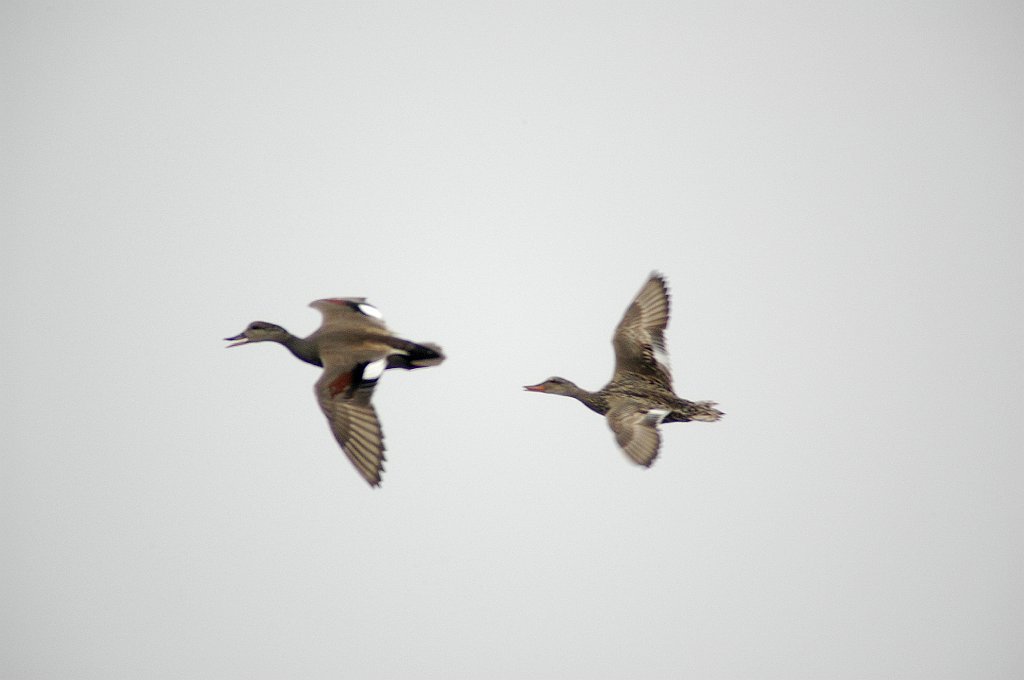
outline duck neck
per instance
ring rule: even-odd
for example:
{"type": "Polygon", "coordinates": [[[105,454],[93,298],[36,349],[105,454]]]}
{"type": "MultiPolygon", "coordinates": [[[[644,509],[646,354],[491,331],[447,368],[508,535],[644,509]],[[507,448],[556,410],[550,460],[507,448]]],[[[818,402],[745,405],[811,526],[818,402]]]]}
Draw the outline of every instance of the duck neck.
{"type": "Polygon", "coordinates": [[[598,414],[605,415],[609,409],[607,400],[601,392],[591,392],[577,386],[573,385],[567,395],[578,400],[590,409],[598,414]]]}
{"type": "Polygon", "coordinates": [[[300,338],[289,333],[285,339],[279,342],[290,351],[296,357],[305,362],[318,366],[323,366],[316,345],[307,338],[300,338]]]}

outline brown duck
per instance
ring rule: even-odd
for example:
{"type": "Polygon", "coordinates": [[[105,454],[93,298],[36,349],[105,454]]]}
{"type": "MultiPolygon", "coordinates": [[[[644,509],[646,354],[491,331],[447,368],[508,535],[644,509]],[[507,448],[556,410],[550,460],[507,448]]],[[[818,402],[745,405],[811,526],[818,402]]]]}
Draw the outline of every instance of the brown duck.
{"type": "Polygon", "coordinates": [[[616,360],[612,380],[597,392],[590,392],[561,377],[552,377],[537,385],[525,386],[525,390],[573,397],[595,412],[605,416],[619,446],[637,465],[650,466],[659,453],[660,439],[658,427],[661,423],[695,421],[718,421],[723,414],[709,401],[694,402],[682,399],[674,393],[664,336],[669,316],[669,295],[664,277],[654,271],[629,306],[614,333],[612,341],[616,360]]]}
{"type": "Polygon", "coordinates": [[[395,336],[387,329],[378,310],[361,297],[320,299],[309,304],[322,313],[323,321],[320,327],[306,338],[297,337],[278,325],[260,321],[251,322],[241,334],[227,338],[231,347],[267,341],[281,344],[299,359],[325,369],[315,386],[315,394],[337,442],[358,471],[371,486],[379,486],[385,458],[381,427],[371,400],[376,383],[385,369],[393,368],[414,369],[440,364],[445,358],[439,346],[429,343],[418,344],[395,336]]]}

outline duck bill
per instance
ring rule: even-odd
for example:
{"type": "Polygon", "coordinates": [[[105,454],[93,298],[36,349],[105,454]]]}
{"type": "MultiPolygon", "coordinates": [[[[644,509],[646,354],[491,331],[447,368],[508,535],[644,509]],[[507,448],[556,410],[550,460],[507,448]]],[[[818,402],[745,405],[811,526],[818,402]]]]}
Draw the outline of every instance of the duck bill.
{"type": "Polygon", "coordinates": [[[541,384],[529,386],[524,386],[524,390],[535,392],[545,392],[546,389],[542,382],[541,384]]]}
{"type": "Polygon", "coordinates": [[[245,333],[223,339],[232,343],[225,347],[228,348],[239,346],[250,343],[250,339],[243,334],[245,333]]]}

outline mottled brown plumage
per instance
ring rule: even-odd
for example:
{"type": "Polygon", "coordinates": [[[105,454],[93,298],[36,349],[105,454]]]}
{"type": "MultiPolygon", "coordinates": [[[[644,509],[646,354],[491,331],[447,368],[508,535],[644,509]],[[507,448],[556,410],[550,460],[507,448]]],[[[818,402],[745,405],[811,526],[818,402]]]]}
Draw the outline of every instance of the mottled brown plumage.
{"type": "Polygon", "coordinates": [[[605,416],[618,444],[631,460],[640,465],[650,466],[658,454],[660,445],[659,424],[663,422],[716,421],[723,415],[711,401],[692,402],[678,397],[674,391],[664,336],[669,317],[669,296],[664,278],[654,271],[629,306],[614,333],[612,341],[615,353],[615,369],[611,380],[597,392],[590,392],[563,378],[553,377],[537,385],[525,386],[525,390],[567,396],[577,399],[593,411],[605,416]]]}
{"type": "Polygon", "coordinates": [[[267,341],[282,344],[301,360],[325,368],[315,386],[315,394],[337,442],[364,479],[373,487],[380,484],[385,458],[381,427],[371,400],[378,379],[386,368],[413,369],[440,364],[445,358],[438,345],[416,343],[396,337],[387,329],[378,311],[362,297],[321,299],[309,304],[323,314],[321,327],[306,338],[299,338],[277,325],[260,321],[252,322],[241,334],[225,339],[233,342],[229,347],[267,341]]]}

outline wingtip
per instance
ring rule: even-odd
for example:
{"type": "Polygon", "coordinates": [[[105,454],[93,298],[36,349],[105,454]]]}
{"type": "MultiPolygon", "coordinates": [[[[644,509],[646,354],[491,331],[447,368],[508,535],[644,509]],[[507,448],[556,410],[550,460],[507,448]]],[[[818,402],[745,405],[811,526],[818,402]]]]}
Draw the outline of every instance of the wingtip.
{"type": "Polygon", "coordinates": [[[656,280],[658,281],[667,287],[667,279],[665,275],[659,270],[656,269],[651,271],[648,277],[648,280],[656,280]]]}

